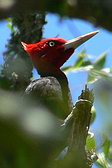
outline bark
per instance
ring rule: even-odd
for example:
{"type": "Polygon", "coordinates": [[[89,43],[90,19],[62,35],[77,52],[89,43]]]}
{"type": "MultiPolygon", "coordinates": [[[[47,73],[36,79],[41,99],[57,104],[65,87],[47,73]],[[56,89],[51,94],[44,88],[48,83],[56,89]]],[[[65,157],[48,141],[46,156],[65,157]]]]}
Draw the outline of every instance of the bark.
{"type": "Polygon", "coordinates": [[[72,160],[70,164],[73,165],[74,162],[76,168],[80,167],[81,168],[89,168],[90,166],[88,164],[87,154],[85,148],[86,144],[86,140],[88,133],[90,125],[91,115],[91,109],[93,101],[93,95],[91,91],[90,92],[88,88],[84,88],[86,89],[84,90],[79,98],[79,100],[76,104],[74,110],[74,121],[73,123],[72,134],[69,147],[69,152],[68,156],[70,155],[73,160],[72,160]],[[73,157],[73,153],[75,156],[77,157],[73,157]]]}
{"type": "Polygon", "coordinates": [[[20,11],[35,11],[33,10],[40,11],[46,11],[59,14],[61,16],[67,16],[69,17],[83,19],[93,23],[96,26],[100,26],[110,31],[112,31],[111,19],[112,17],[112,1],[110,0],[69,0],[57,0],[51,1],[53,0],[44,1],[46,0],[40,1],[32,0],[26,1],[28,0],[16,0],[15,3],[12,3],[8,6],[2,4],[6,4],[6,0],[4,0],[1,5],[1,2],[0,5],[0,18],[2,19],[10,16],[11,15],[20,11]]]}
{"type": "Polygon", "coordinates": [[[4,64],[1,71],[0,80],[0,88],[17,91],[20,90],[24,90],[30,81],[30,79],[32,76],[33,65],[32,64],[29,57],[25,51],[23,49],[21,43],[21,41],[23,41],[27,43],[34,43],[41,40],[42,37],[43,27],[46,22],[45,21],[45,14],[43,13],[35,13],[37,12],[29,13],[26,12],[22,13],[17,13],[13,15],[11,19],[12,23],[11,30],[11,36],[9,40],[8,41],[8,45],[7,43],[6,48],[7,48],[4,54],[4,64]]]}
{"type": "MultiPolygon", "coordinates": [[[[76,103],[73,110],[70,115],[66,118],[64,123],[62,126],[64,127],[65,131],[66,129],[71,127],[72,124],[72,126],[71,135],[69,139],[68,148],[68,154],[65,156],[64,161],[60,162],[59,160],[57,167],[70,168],[91,168],[93,163],[92,159],[91,158],[92,152],[91,154],[86,151],[86,140],[88,133],[90,125],[91,117],[91,106],[92,108],[94,98],[93,95],[92,91],[91,91],[86,87],[85,86],[85,91],[84,89],[79,97],[79,99],[76,103]]],[[[70,132],[70,129],[69,130],[70,132]]]]}

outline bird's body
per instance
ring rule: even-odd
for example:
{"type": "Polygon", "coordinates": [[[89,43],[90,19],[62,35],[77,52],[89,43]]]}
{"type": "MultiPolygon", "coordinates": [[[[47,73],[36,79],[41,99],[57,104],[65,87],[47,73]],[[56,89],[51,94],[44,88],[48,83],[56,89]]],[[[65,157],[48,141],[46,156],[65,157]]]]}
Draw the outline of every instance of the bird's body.
{"type": "Polygon", "coordinates": [[[73,106],[71,98],[71,96],[68,85],[65,84],[60,84],[60,80],[59,82],[55,77],[49,76],[47,77],[42,77],[39,79],[32,81],[30,84],[26,89],[25,94],[30,96],[34,98],[36,100],[38,100],[38,103],[45,105],[49,110],[53,112],[57,117],[62,118],[66,117],[71,111],[73,106]],[[67,88],[65,89],[63,89],[63,85],[66,85],[67,88]],[[60,86],[62,85],[62,87],[60,86]]]}
{"type": "Polygon", "coordinates": [[[26,95],[30,95],[30,96],[34,97],[46,105],[56,116],[64,119],[71,111],[73,106],[73,104],[71,100],[71,96],[66,75],[62,72],[60,68],[69,58],[73,53],[76,47],[77,47],[95,35],[98,32],[92,32],[92,33],[81,36],[80,37],[70,41],[67,41],[63,39],[57,38],[47,39],[37,43],[33,44],[27,44],[22,42],[24,49],[29,55],[34,65],[38,72],[41,77],[40,79],[32,81],[25,91],[26,95]]]}

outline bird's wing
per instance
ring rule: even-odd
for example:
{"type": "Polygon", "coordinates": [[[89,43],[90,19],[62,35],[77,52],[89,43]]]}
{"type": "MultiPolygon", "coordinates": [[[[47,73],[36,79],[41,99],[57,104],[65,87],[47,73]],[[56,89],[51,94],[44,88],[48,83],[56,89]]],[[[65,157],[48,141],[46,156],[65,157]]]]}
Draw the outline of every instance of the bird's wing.
{"type": "Polygon", "coordinates": [[[29,86],[26,88],[25,93],[28,95],[36,96],[34,97],[39,99],[43,98],[41,99],[45,98],[43,99],[47,98],[45,99],[53,98],[57,98],[61,100],[62,100],[62,93],[60,85],[56,78],[52,77],[45,77],[38,79],[31,82],[29,86]]]}
{"type": "Polygon", "coordinates": [[[65,105],[63,99],[61,87],[57,79],[53,77],[44,77],[42,78],[41,78],[37,80],[32,81],[26,89],[25,91],[25,95],[26,95],[35,99],[35,101],[37,101],[41,102],[48,108],[54,113],[52,114],[57,114],[55,115],[61,118],[64,118],[66,115],[66,110],[65,105]]]}

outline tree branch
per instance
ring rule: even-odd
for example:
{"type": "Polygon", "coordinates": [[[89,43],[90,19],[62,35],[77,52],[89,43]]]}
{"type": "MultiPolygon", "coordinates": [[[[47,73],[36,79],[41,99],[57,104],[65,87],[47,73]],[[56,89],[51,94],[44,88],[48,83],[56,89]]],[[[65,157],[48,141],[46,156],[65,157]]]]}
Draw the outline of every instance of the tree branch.
{"type": "Polygon", "coordinates": [[[57,0],[51,1],[53,0],[44,1],[46,0],[42,1],[38,0],[39,1],[33,0],[28,0],[30,1],[24,0],[17,0],[12,3],[12,1],[8,2],[8,1],[4,0],[1,4],[0,2],[0,19],[2,19],[8,17],[13,14],[17,13],[21,11],[22,13],[26,11],[31,12],[36,10],[37,11],[48,11],[53,13],[57,13],[61,16],[67,16],[69,17],[83,19],[93,23],[96,26],[100,26],[110,31],[112,31],[111,21],[112,15],[112,1],[110,0],[68,0],[60,0],[62,1],[57,0]],[[7,1],[8,3],[7,5],[7,1]],[[10,3],[12,4],[9,4],[10,3]]]}
{"type": "Polygon", "coordinates": [[[66,157],[65,156],[64,165],[63,167],[66,168],[69,166],[69,168],[71,168],[75,166],[75,168],[89,168],[91,167],[91,163],[88,164],[88,158],[85,147],[86,143],[86,140],[88,133],[90,125],[91,115],[91,108],[93,104],[93,100],[94,100],[92,91],[89,90],[86,85],[85,90],[82,91],[82,92],[78,99],[79,99],[76,103],[73,110],[69,116],[65,119],[63,126],[66,128],[70,126],[71,125],[71,121],[73,122],[72,126],[72,130],[71,137],[69,141],[68,153],[66,157]]]}

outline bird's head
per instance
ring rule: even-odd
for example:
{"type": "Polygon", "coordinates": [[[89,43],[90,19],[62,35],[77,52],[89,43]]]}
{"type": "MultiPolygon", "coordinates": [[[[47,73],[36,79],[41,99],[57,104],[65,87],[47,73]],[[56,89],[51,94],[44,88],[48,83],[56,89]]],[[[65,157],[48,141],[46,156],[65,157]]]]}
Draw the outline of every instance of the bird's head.
{"type": "Polygon", "coordinates": [[[25,51],[28,53],[33,63],[37,70],[41,73],[46,73],[53,70],[58,69],[64,64],[73,53],[76,48],[91,38],[99,32],[97,31],[96,31],[88,34],[86,34],[82,36],[80,36],[72,40],[69,40],[69,41],[59,38],[53,38],[45,39],[37,43],[33,44],[27,44],[23,42],[21,42],[25,51]]]}

